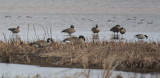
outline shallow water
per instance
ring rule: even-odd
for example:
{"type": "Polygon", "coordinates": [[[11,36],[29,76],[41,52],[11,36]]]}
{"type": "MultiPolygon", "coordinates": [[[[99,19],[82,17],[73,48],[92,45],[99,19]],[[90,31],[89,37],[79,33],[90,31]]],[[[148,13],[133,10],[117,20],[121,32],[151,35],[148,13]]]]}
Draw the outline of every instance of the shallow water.
{"type": "MultiPolygon", "coordinates": [[[[123,41],[128,41],[133,42],[138,40],[133,36],[140,33],[148,35],[149,38],[143,40],[149,42],[153,41],[158,43],[160,39],[160,32],[159,34],[160,24],[160,17],[159,15],[160,11],[159,7],[160,1],[158,0],[101,0],[46,0],[9,0],[1,0],[0,7],[0,40],[5,41],[5,36],[8,40],[12,37],[12,33],[7,29],[10,28],[20,26],[21,32],[17,35],[24,41],[33,41],[38,39],[42,39],[46,38],[51,37],[57,41],[62,41],[64,38],[69,37],[66,33],[60,33],[64,29],[70,27],[70,25],[74,25],[77,30],[73,35],[75,36],[84,35],[88,40],[86,41],[92,41],[92,35],[91,28],[97,24],[98,24],[101,30],[99,34],[100,40],[111,40],[113,33],[108,30],[112,27],[118,24],[127,29],[127,33],[123,37],[123,41]],[[35,31],[34,28],[32,28],[35,27],[35,31]]],[[[61,77],[66,76],[66,70],[67,72],[67,76],[71,76],[75,73],[85,71],[82,69],[56,68],[44,67],[31,66],[26,65],[8,64],[0,64],[0,75],[5,75],[14,76],[18,75],[27,76],[38,74],[49,77],[56,77],[54,76],[60,77],[60,74],[64,74],[61,77]],[[65,73],[61,73],[64,71],[65,73]]],[[[101,70],[92,70],[96,75],[100,77],[102,72],[101,70]]],[[[136,73],[128,73],[123,75],[127,78],[131,74],[140,76],[143,74],[136,73]]],[[[144,74],[147,78],[150,78],[152,74],[150,73],[148,74],[144,74]]],[[[116,73],[120,71],[114,71],[116,73]]],[[[124,74],[125,72],[119,72],[124,74]]],[[[93,74],[90,76],[94,76],[93,74]]]]}
{"type": "MultiPolygon", "coordinates": [[[[127,29],[127,33],[123,37],[123,41],[128,41],[133,42],[138,40],[133,36],[139,33],[148,35],[149,39],[144,39],[144,41],[152,42],[159,42],[160,38],[160,32],[159,34],[160,24],[160,18],[159,14],[160,10],[160,1],[158,0],[120,0],[63,0],[11,0],[13,1],[7,0],[1,0],[0,7],[0,40],[5,41],[5,36],[8,40],[12,37],[12,33],[7,29],[10,28],[20,26],[21,32],[17,35],[24,41],[33,41],[38,39],[42,39],[46,38],[51,37],[57,41],[62,41],[64,38],[69,37],[67,33],[60,33],[64,29],[70,27],[70,25],[74,25],[77,30],[73,35],[74,36],[84,35],[87,39],[87,41],[92,41],[92,35],[91,28],[97,24],[98,24],[101,30],[99,34],[99,40],[106,40],[110,41],[113,34],[113,32],[109,32],[110,28],[118,24],[127,29]],[[35,27],[35,31],[34,28],[32,28],[35,27]]],[[[57,77],[76,76],[85,70],[81,69],[59,68],[43,67],[34,66],[28,65],[10,64],[6,64],[0,63],[0,76],[4,75],[5,76],[14,76],[18,75],[23,76],[31,76],[39,74],[43,77],[57,77]]],[[[151,78],[151,76],[156,76],[154,75],[158,73],[139,74],[141,73],[133,73],[118,71],[114,71],[113,76],[120,73],[126,78],[132,77],[136,75],[140,77],[140,76],[144,76],[147,78],[151,78]]],[[[93,69],[91,72],[91,78],[97,77],[101,78],[103,70],[97,70],[93,69]]]]}
{"type": "MultiPolygon", "coordinates": [[[[16,76],[31,77],[36,76],[38,74],[43,78],[45,77],[50,78],[58,78],[69,77],[84,78],[84,74],[83,74],[85,70],[84,69],[70,68],[65,68],[49,67],[42,67],[31,65],[14,64],[10,64],[0,63],[0,76],[6,77],[10,77],[12,78],[16,76]]],[[[160,73],[139,73],[129,72],[117,71],[113,71],[112,76],[111,74],[111,78],[116,76],[116,75],[120,74],[125,78],[130,78],[136,76],[137,78],[141,77],[146,78],[158,78],[160,77],[160,73]]],[[[90,78],[102,78],[102,75],[104,71],[100,69],[90,69],[90,78]]]]}
{"type": "MultiPolygon", "coordinates": [[[[5,15],[1,15],[0,18],[1,22],[0,20],[1,27],[0,25],[1,35],[1,40],[4,40],[4,34],[7,39],[8,39],[12,37],[12,33],[9,31],[7,30],[9,29],[7,28],[20,26],[21,33],[20,31],[19,35],[23,41],[24,40],[27,41],[27,40],[31,41],[39,39],[43,39],[46,38],[51,37],[58,41],[60,41],[67,37],[69,37],[68,34],[64,33],[61,33],[62,30],[70,27],[70,25],[74,25],[77,31],[74,33],[72,34],[75,36],[84,35],[90,42],[92,38],[92,35],[91,28],[98,24],[101,30],[99,34],[100,41],[101,40],[110,40],[110,39],[113,34],[113,32],[110,32],[110,28],[118,24],[127,29],[126,35],[125,33],[123,37],[125,39],[122,41],[134,41],[138,40],[134,38],[134,35],[139,34],[145,34],[149,36],[149,38],[147,39],[143,39],[146,41],[152,41],[156,42],[159,41],[160,37],[159,31],[160,27],[160,17],[158,17],[155,15],[147,15],[149,16],[136,14],[135,15],[131,14],[132,15],[120,14],[115,15],[113,14],[65,14],[41,15],[34,15],[34,14],[27,16],[29,15],[20,15],[22,16],[12,14],[11,17],[7,17],[6,19],[5,15]]],[[[120,37],[121,39],[121,35],[119,35],[120,37]]]]}
{"type": "Polygon", "coordinates": [[[149,39],[144,41],[155,41],[159,40],[160,36],[159,32],[160,26],[160,15],[159,17],[160,8],[159,10],[160,4],[159,6],[160,2],[159,0],[144,0],[146,1],[140,0],[98,0],[100,1],[94,0],[79,0],[81,1],[75,0],[41,0],[31,0],[27,1],[23,0],[11,0],[13,1],[5,0],[0,0],[1,1],[0,6],[0,11],[1,9],[0,16],[0,40],[4,40],[4,34],[7,39],[11,38],[11,34],[12,34],[7,28],[20,26],[21,31],[19,34],[22,40],[34,40],[46,38],[51,37],[57,40],[62,40],[66,37],[69,37],[65,34],[60,32],[64,29],[70,27],[70,25],[74,25],[77,30],[78,31],[72,35],[76,35],[74,36],[84,35],[88,38],[92,38],[91,28],[97,24],[98,24],[101,30],[102,31],[98,34],[100,35],[100,39],[107,40],[111,38],[112,32],[109,31],[111,27],[112,27],[118,24],[127,29],[127,33],[123,36],[127,41],[131,41],[135,40],[133,35],[141,33],[149,36],[149,39]],[[33,27],[33,25],[35,27],[35,31],[33,27]]]}

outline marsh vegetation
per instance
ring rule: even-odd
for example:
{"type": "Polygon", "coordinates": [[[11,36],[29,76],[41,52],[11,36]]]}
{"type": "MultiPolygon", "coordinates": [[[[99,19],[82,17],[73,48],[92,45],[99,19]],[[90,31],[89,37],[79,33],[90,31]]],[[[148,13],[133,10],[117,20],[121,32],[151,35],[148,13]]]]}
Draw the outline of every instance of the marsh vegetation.
{"type": "Polygon", "coordinates": [[[84,68],[82,67],[89,68],[99,68],[103,69],[105,64],[105,68],[108,68],[109,63],[113,65],[111,66],[116,66],[115,69],[120,70],[137,71],[141,71],[145,72],[150,71],[159,71],[160,69],[160,57],[159,59],[160,53],[159,54],[160,49],[160,45],[159,43],[139,42],[131,43],[133,42],[126,42],[104,41],[101,41],[97,42],[89,42],[77,44],[71,43],[57,42],[53,42],[47,47],[38,48],[29,45],[29,42],[24,42],[20,44],[19,43],[19,42],[14,43],[0,42],[0,62],[7,63],[31,64],[46,66],[70,67],[77,67],[84,68]]]}

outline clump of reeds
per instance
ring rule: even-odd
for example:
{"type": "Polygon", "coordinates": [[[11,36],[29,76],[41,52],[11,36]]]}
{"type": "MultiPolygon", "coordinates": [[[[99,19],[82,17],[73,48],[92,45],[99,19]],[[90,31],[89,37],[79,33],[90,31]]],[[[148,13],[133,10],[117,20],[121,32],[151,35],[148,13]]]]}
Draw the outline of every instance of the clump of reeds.
{"type": "Polygon", "coordinates": [[[53,42],[50,46],[46,47],[40,48],[29,46],[29,42],[23,42],[22,44],[18,43],[14,43],[2,42],[0,44],[0,51],[1,49],[0,56],[0,61],[3,62],[16,63],[35,64],[45,65],[54,66],[74,67],[97,68],[103,68],[104,61],[107,57],[109,61],[106,61],[106,66],[111,59],[108,58],[113,56],[115,60],[116,58],[116,63],[112,63],[114,64],[118,63],[115,69],[125,70],[126,69],[133,69],[160,70],[160,63],[159,65],[160,60],[159,55],[160,57],[160,45],[157,43],[149,43],[145,42],[141,43],[137,42],[136,43],[128,42],[124,42],[104,41],[100,41],[98,42],[89,42],[78,44],[69,43],[57,42],[53,42]]]}

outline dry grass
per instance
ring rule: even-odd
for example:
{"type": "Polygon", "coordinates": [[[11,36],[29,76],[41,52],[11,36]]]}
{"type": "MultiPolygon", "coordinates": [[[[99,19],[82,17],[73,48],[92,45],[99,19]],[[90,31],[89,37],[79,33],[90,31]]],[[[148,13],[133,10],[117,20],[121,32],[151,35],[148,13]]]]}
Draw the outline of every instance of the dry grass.
{"type": "Polygon", "coordinates": [[[160,45],[157,43],[138,42],[134,43],[128,42],[112,42],[105,41],[101,42],[91,42],[79,44],[68,43],[56,42],[52,43],[51,46],[45,47],[46,48],[41,48],[33,47],[28,45],[28,42],[23,42],[23,44],[15,43],[9,43],[1,42],[0,45],[0,62],[12,63],[29,64],[36,64],[44,66],[51,66],[68,67],[72,67],[91,68],[102,68],[109,69],[111,65],[112,66],[116,69],[121,70],[127,70],[131,71],[132,70],[136,71],[134,70],[140,71],[138,70],[149,71],[160,71],[160,45]]]}

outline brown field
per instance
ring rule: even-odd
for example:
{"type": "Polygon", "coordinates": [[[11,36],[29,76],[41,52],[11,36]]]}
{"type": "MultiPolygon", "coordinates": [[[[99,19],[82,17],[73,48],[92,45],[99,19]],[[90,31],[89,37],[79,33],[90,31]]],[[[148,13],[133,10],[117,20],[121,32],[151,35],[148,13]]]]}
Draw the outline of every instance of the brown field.
{"type": "Polygon", "coordinates": [[[109,41],[111,42],[106,41],[103,41],[99,42],[88,42],[80,44],[69,43],[55,42],[50,45],[50,46],[42,48],[33,47],[28,45],[28,42],[23,42],[23,44],[16,43],[12,43],[0,42],[0,62],[3,63],[11,63],[26,64],[30,64],[44,66],[65,67],[89,68],[93,68],[108,69],[114,67],[114,69],[118,70],[133,71],[145,72],[156,71],[160,72],[160,45],[159,43],[139,42],[131,43],[133,42],[119,42],[109,41]]]}

